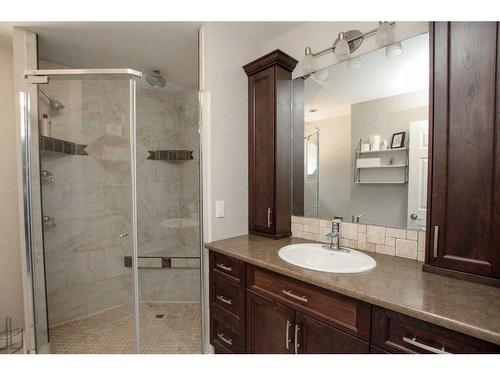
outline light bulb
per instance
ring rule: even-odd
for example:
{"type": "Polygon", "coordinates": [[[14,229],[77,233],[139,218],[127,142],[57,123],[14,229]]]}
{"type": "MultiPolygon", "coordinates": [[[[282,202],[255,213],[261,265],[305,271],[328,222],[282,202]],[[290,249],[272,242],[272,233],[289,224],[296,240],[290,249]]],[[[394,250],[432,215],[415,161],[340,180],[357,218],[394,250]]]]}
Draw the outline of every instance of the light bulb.
{"type": "Polygon", "coordinates": [[[399,56],[402,52],[403,50],[401,42],[398,42],[394,43],[385,47],[385,54],[386,58],[391,58],[399,56]]]}
{"type": "Polygon", "coordinates": [[[384,47],[394,42],[394,34],[392,26],[386,21],[382,22],[379,22],[379,25],[377,29],[376,38],[376,43],[379,48],[384,47]]]}
{"type": "Polygon", "coordinates": [[[350,48],[348,43],[345,37],[343,32],[339,32],[338,38],[335,43],[335,49],[334,54],[337,60],[344,60],[350,57],[350,48]]]}
{"type": "Polygon", "coordinates": [[[315,71],[315,64],[310,47],[305,48],[305,55],[302,63],[302,67],[303,71],[305,74],[309,74],[315,71]]]}

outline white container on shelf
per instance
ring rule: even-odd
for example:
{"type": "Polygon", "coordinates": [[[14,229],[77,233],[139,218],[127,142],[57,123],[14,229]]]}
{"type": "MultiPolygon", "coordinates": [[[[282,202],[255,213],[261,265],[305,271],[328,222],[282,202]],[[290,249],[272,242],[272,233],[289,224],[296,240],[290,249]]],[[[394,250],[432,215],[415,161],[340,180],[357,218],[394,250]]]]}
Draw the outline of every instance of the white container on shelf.
{"type": "Polygon", "coordinates": [[[362,143],[361,146],[361,152],[366,152],[370,151],[370,144],[368,143],[362,143]]]}
{"type": "Polygon", "coordinates": [[[381,166],[381,158],[359,158],[361,159],[357,159],[356,166],[358,168],[363,168],[376,167],[381,166]]]}
{"type": "Polygon", "coordinates": [[[47,114],[43,114],[40,123],[40,135],[43,136],[50,137],[51,135],[51,122],[50,122],[47,114]]]}
{"type": "Polygon", "coordinates": [[[372,151],[376,151],[380,150],[381,138],[381,136],[379,135],[373,135],[371,136],[370,137],[370,147],[372,151]]]}

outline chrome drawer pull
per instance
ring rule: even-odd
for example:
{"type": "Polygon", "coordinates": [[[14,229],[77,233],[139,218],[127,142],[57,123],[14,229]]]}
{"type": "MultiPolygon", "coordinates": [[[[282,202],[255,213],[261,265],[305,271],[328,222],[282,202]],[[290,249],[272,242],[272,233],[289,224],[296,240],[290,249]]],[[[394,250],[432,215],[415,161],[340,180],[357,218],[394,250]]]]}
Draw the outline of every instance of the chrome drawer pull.
{"type": "Polygon", "coordinates": [[[232,346],[232,339],[227,338],[221,333],[217,333],[218,338],[228,345],[232,346]]]}
{"type": "Polygon", "coordinates": [[[294,340],[295,338],[294,346],[295,354],[299,354],[298,351],[298,347],[299,349],[300,345],[298,342],[298,332],[300,329],[300,328],[296,323],[295,327],[295,331],[294,340]]]}
{"type": "Polygon", "coordinates": [[[416,336],[412,339],[405,337],[403,337],[403,341],[409,344],[435,354],[452,354],[448,352],[446,352],[444,346],[440,349],[435,348],[424,344],[417,341],[416,336]]]}
{"type": "Polygon", "coordinates": [[[232,299],[228,298],[225,297],[221,295],[217,295],[216,298],[220,301],[226,304],[231,305],[232,305],[232,299]]]}
{"type": "Polygon", "coordinates": [[[308,303],[308,300],[306,296],[299,296],[295,294],[290,290],[282,290],[282,293],[286,295],[302,302],[308,303]]]}
{"type": "Polygon", "coordinates": [[[232,267],[225,266],[224,264],[219,263],[215,265],[217,266],[215,267],[217,267],[227,272],[231,272],[232,271],[232,267]]]}
{"type": "Polygon", "coordinates": [[[285,340],[286,342],[286,349],[289,349],[289,345],[291,341],[291,339],[289,337],[289,329],[291,325],[291,324],[287,319],[286,324],[285,340]]]}

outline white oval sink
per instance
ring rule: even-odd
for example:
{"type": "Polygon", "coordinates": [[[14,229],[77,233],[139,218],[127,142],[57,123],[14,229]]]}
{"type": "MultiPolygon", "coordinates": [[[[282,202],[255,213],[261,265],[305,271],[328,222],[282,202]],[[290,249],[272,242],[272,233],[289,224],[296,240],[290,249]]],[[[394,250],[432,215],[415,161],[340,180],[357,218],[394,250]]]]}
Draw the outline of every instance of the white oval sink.
{"type": "Polygon", "coordinates": [[[280,249],[278,255],[285,261],[294,265],[309,269],[326,272],[337,273],[358,273],[367,271],[376,267],[376,261],[371,257],[358,251],[351,249],[347,252],[333,251],[324,247],[325,244],[307,243],[295,244],[286,246],[280,249]]]}

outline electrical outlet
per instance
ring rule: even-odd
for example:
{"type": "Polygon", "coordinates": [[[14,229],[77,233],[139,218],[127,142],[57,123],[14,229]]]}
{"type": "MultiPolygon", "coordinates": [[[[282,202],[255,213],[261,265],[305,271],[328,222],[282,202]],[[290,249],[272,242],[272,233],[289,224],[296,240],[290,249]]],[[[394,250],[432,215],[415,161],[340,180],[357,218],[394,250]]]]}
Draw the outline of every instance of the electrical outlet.
{"type": "Polygon", "coordinates": [[[224,201],[216,201],[216,218],[222,218],[225,216],[224,211],[224,201]]]}

